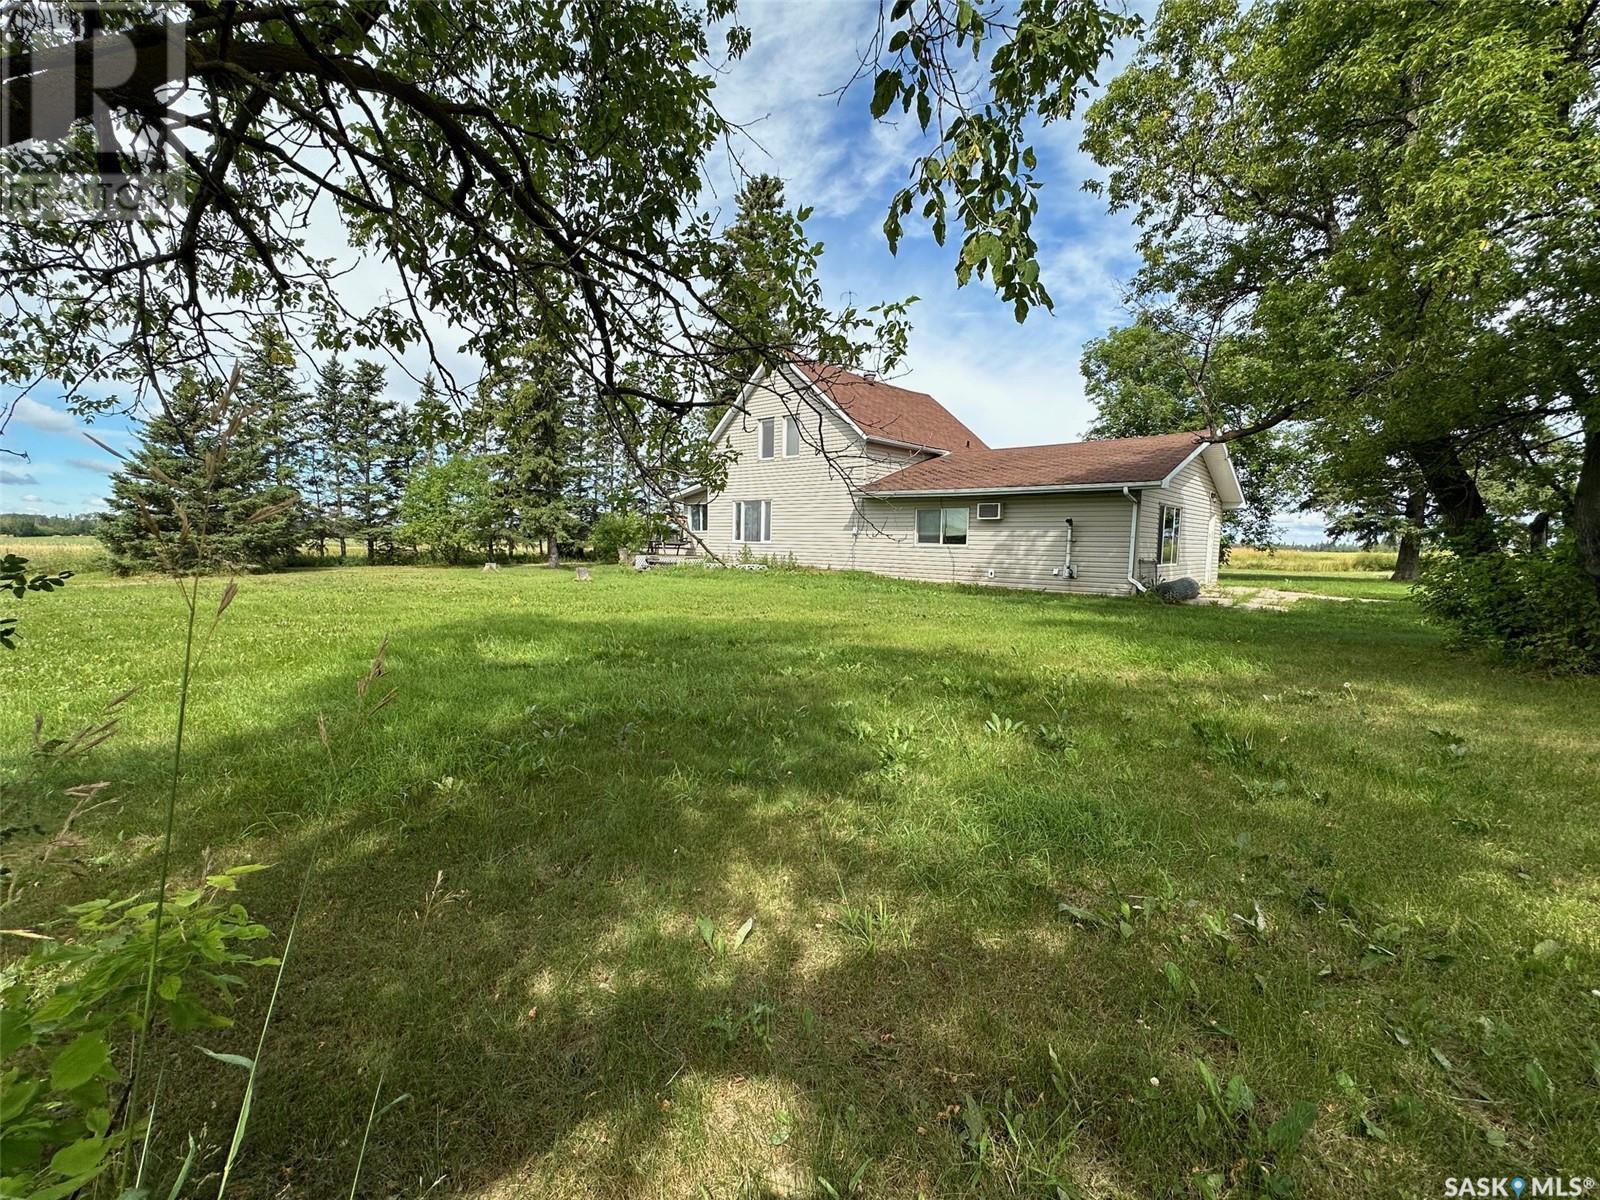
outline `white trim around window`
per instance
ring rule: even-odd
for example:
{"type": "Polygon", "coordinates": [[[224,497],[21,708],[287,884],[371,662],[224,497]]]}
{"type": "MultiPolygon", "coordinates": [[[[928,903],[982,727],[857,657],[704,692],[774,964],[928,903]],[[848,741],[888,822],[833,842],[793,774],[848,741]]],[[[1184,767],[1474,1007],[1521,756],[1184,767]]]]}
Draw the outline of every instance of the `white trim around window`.
{"type": "Polygon", "coordinates": [[[689,531],[696,533],[703,533],[707,531],[708,513],[708,504],[703,502],[686,505],[689,531]]]}
{"type": "Polygon", "coordinates": [[[941,545],[964,546],[968,543],[969,509],[965,506],[919,508],[915,510],[915,526],[916,542],[921,545],[941,545]]]}
{"type": "Polygon", "coordinates": [[[771,502],[767,500],[748,500],[733,503],[733,541],[743,543],[758,543],[771,541],[771,502]]]}
{"type": "Polygon", "coordinates": [[[800,431],[798,417],[794,415],[787,415],[784,420],[784,453],[785,457],[797,456],[800,452],[801,446],[800,431]]]}
{"type": "Polygon", "coordinates": [[[1162,505],[1159,510],[1159,536],[1157,561],[1159,565],[1173,565],[1177,563],[1180,556],[1181,519],[1182,507],[1162,505]]]}
{"type": "Polygon", "coordinates": [[[759,454],[760,458],[767,459],[774,457],[775,447],[775,418],[770,417],[760,419],[758,436],[759,454]]]}

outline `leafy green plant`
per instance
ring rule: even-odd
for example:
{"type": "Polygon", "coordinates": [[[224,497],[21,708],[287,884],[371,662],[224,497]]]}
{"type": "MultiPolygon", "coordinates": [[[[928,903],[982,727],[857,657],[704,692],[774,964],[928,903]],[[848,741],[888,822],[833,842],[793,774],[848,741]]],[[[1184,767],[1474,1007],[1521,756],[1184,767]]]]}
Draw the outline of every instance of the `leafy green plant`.
{"type": "Polygon", "coordinates": [[[986,732],[993,736],[999,737],[1015,735],[1023,731],[1025,727],[1022,723],[1008,717],[1002,717],[992,711],[983,727],[986,732]]]}
{"type": "MultiPolygon", "coordinates": [[[[73,574],[70,570],[53,572],[30,572],[27,568],[28,558],[9,553],[0,556],[0,591],[9,590],[15,598],[23,598],[29,591],[47,593],[66,584],[73,574]]],[[[17,617],[0,616],[0,646],[14,651],[17,617]]]]}
{"type": "Polygon", "coordinates": [[[656,526],[644,514],[625,510],[618,510],[600,515],[592,528],[591,537],[595,558],[602,562],[615,562],[623,555],[642,551],[649,543],[656,526]]]}
{"type": "Polygon", "coordinates": [[[870,954],[874,954],[892,937],[898,936],[901,941],[905,941],[905,933],[881,897],[874,902],[859,904],[851,902],[841,887],[838,911],[832,919],[832,924],[870,954]]]}
{"type": "Polygon", "coordinates": [[[1231,1176],[1251,1191],[1273,1197],[1287,1197],[1294,1194],[1293,1183],[1283,1171],[1316,1120],[1316,1106],[1303,1100],[1292,1104],[1270,1124],[1261,1124],[1258,1097],[1242,1075],[1235,1072],[1224,1085],[1204,1059],[1195,1060],[1205,1096],[1195,1107],[1196,1133],[1217,1143],[1231,1158],[1230,1174],[1213,1170],[1198,1177],[1203,1196],[1221,1197],[1231,1176]]]}
{"type": "Polygon", "coordinates": [[[1488,646],[1512,659],[1555,672],[1600,672],[1600,604],[1593,583],[1581,567],[1575,538],[1568,535],[1546,549],[1512,555],[1497,551],[1481,554],[1439,554],[1426,561],[1419,582],[1417,595],[1426,618],[1449,629],[1459,644],[1488,646]]]}
{"type": "Polygon", "coordinates": [[[177,892],[166,900],[159,922],[156,901],[98,899],[68,908],[74,927],[70,936],[40,938],[27,956],[5,970],[0,1001],[4,1067],[0,1123],[4,1128],[6,1195],[65,1196],[95,1180],[141,1127],[143,1118],[127,1119],[135,1081],[125,1054],[129,1034],[143,1029],[146,971],[153,961],[156,973],[152,1016],[178,1033],[227,1027],[243,967],[277,965],[279,960],[247,949],[270,935],[231,896],[241,878],[263,867],[247,864],[208,877],[202,886],[177,892]]]}
{"type": "Polygon", "coordinates": [[[753,1000],[741,1012],[728,1007],[707,1022],[707,1028],[715,1034],[723,1052],[730,1052],[736,1048],[747,1033],[760,1048],[766,1051],[771,1051],[774,1028],[775,1010],[771,1004],[763,1000],[753,1000]]]}

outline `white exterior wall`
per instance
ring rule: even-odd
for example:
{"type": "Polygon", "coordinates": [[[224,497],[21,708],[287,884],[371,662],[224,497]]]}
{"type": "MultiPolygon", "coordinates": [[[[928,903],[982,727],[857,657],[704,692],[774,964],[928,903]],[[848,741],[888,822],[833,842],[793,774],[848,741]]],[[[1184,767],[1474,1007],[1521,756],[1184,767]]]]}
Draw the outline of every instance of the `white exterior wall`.
{"type": "Polygon", "coordinates": [[[1156,580],[1189,576],[1206,585],[1217,581],[1221,507],[1209,470],[1202,459],[1197,458],[1181,469],[1168,487],[1143,491],[1138,557],[1147,571],[1149,562],[1159,558],[1160,509],[1163,505],[1179,507],[1181,511],[1177,562],[1157,565],[1156,580]]]}
{"type": "Polygon", "coordinates": [[[781,394],[765,383],[756,385],[745,399],[745,413],[735,413],[721,443],[739,456],[729,468],[726,491],[709,498],[706,531],[699,535],[714,554],[732,560],[744,547],[734,539],[734,503],[764,500],[771,502],[770,541],[749,544],[750,552],[759,557],[793,558],[804,565],[838,569],[854,566],[856,510],[853,490],[929,456],[925,453],[867,446],[850,425],[822,403],[809,401],[798,389],[780,381],[781,394]],[[801,452],[792,458],[784,456],[784,416],[797,412],[801,423],[801,452]],[[775,418],[774,457],[762,460],[759,451],[760,419],[767,417],[775,418]]]}
{"type": "MultiPolygon", "coordinates": [[[[723,445],[739,455],[729,469],[726,491],[709,498],[706,530],[699,535],[714,554],[733,562],[746,546],[734,539],[734,503],[765,500],[771,504],[770,539],[748,545],[750,554],[831,569],[856,569],[903,578],[1081,593],[1126,594],[1132,504],[1120,490],[934,498],[876,498],[854,491],[929,455],[865,443],[852,427],[831,409],[782,378],[778,388],[756,384],[724,434],[723,445]],[[967,507],[969,537],[965,546],[918,544],[915,534],[918,507],[967,507]],[[784,456],[783,417],[798,411],[802,428],[800,454],[784,456]],[[775,455],[760,458],[760,419],[775,418],[775,455]],[[993,499],[1003,504],[1002,519],[982,522],[976,517],[978,501],[993,499]],[[1070,555],[1075,577],[1066,576],[1068,517],[1073,520],[1070,555]]],[[[1207,466],[1198,458],[1180,471],[1170,488],[1140,490],[1139,559],[1157,557],[1159,504],[1182,506],[1179,563],[1161,568],[1160,579],[1188,574],[1203,582],[1216,581],[1217,543],[1208,533],[1220,510],[1207,466]]]]}
{"type": "Polygon", "coordinates": [[[1126,579],[1131,505],[1120,493],[1086,492],[866,501],[863,507],[864,528],[852,566],[904,578],[1070,592],[1112,594],[1131,591],[1126,579]],[[915,537],[917,507],[967,507],[969,539],[965,546],[919,544],[915,537]],[[977,520],[979,500],[996,500],[1003,504],[1001,520],[977,520]],[[1070,560],[1076,577],[1068,578],[1068,518],[1072,518],[1070,560]]]}

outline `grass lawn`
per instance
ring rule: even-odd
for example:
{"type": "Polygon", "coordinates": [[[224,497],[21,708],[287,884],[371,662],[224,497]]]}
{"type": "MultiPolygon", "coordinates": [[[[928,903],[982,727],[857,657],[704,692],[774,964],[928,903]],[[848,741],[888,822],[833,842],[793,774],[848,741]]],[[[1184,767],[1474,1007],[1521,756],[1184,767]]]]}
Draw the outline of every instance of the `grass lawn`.
{"type": "MultiPolygon", "coordinates": [[[[599,570],[593,583],[529,566],[494,573],[356,567],[246,579],[199,671],[178,847],[183,876],[249,860],[276,864],[244,883],[242,900],[281,935],[310,862],[317,863],[266,1050],[238,1196],[344,1196],[376,1083],[409,1096],[375,1128],[360,1192],[372,1196],[1249,1196],[1277,1186],[1311,1197],[1443,1195],[1445,1176],[1596,1172],[1600,1101],[1600,685],[1520,674],[1447,652],[1409,604],[1300,603],[1282,614],[954,589],[835,574],[599,570]],[[396,698],[362,729],[353,718],[357,682],[384,636],[396,698]]],[[[179,654],[179,609],[171,584],[84,578],[56,596],[27,598],[0,705],[0,762],[23,760],[36,710],[55,733],[83,723],[131,684],[124,730],[80,769],[123,799],[83,819],[74,863],[31,867],[8,927],[44,919],[59,903],[148,886],[179,654]]],[[[170,1041],[157,1147],[167,1170],[188,1130],[216,1162],[244,1079],[191,1047],[251,1054],[272,978],[254,976],[235,1029],[170,1041]]]]}

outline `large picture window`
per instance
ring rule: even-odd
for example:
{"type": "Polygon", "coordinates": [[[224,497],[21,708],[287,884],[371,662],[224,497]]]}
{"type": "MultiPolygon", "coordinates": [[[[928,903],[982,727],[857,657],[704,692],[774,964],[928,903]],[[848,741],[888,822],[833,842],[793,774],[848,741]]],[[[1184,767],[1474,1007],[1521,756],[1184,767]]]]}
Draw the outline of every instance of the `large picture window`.
{"type": "Polygon", "coordinates": [[[969,509],[965,506],[938,508],[919,508],[916,512],[916,525],[917,543],[922,544],[967,545],[969,509]]]}
{"type": "Polygon", "coordinates": [[[791,415],[785,418],[784,427],[784,456],[797,456],[800,452],[800,431],[797,417],[791,415]]]}
{"type": "Polygon", "coordinates": [[[774,457],[775,418],[764,418],[759,421],[759,452],[762,459],[774,457]]]}
{"type": "Polygon", "coordinates": [[[734,540],[740,542],[770,542],[771,503],[765,500],[740,501],[734,505],[734,540]]]}
{"type": "Polygon", "coordinates": [[[1160,538],[1158,560],[1163,565],[1175,564],[1178,560],[1181,517],[1181,508],[1161,505],[1160,512],[1160,538]]]}

